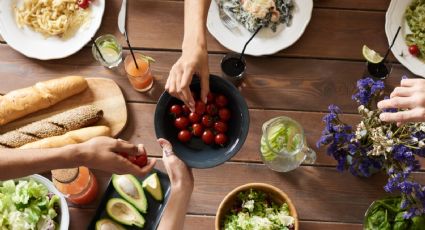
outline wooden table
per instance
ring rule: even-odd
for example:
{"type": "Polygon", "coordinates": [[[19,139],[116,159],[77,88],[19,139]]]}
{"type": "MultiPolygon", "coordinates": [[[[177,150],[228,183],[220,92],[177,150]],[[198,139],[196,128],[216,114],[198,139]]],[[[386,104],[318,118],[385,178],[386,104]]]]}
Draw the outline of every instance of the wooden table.
{"type": "MultiPolygon", "coordinates": [[[[314,165],[305,165],[290,173],[275,173],[264,166],[259,157],[259,146],[262,123],[273,117],[287,115],[299,121],[305,127],[309,145],[314,148],[323,126],[321,119],[329,104],[334,103],[341,106],[347,121],[353,123],[358,120],[355,103],[350,99],[355,87],[355,83],[365,70],[365,63],[361,55],[361,48],[363,44],[383,53],[388,45],[384,30],[385,12],[391,0],[316,0],[312,19],[305,33],[300,40],[291,47],[270,57],[247,57],[248,75],[240,90],[250,107],[251,123],[249,135],[243,148],[231,161],[213,169],[194,170],[195,187],[186,221],[185,229],[213,229],[215,212],[220,202],[227,193],[237,186],[250,182],[265,182],[279,187],[293,199],[301,220],[301,229],[361,229],[364,213],[371,202],[386,195],[383,189],[386,180],[385,175],[379,174],[367,179],[354,177],[347,173],[336,172],[334,160],[327,156],[323,149],[316,149],[319,157],[314,165]]],[[[115,80],[123,90],[127,101],[129,116],[128,126],[120,136],[135,143],[144,143],[152,157],[161,157],[161,151],[154,138],[153,119],[155,104],[163,90],[170,68],[180,56],[183,31],[183,1],[145,0],[129,1],[128,14],[128,30],[133,46],[158,60],[153,67],[156,79],[154,89],[146,94],[136,93],[120,71],[111,71],[100,66],[92,57],[90,47],[86,47],[76,54],[63,60],[47,61],[30,60],[15,51],[2,41],[0,45],[0,93],[30,85],[36,82],[66,75],[75,74],[91,77],[103,77],[115,80]]],[[[116,23],[121,0],[108,0],[106,13],[99,34],[111,33],[120,37],[116,23]]],[[[85,229],[97,207],[98,202],[92,205],[81,207],[71,206],[71,229],[85,229]]],[[[220,75],[219,62],[226,50],[209,35],[208,40],[211,73],[220,75]]],[[[414,76],[400,64],[395,63],[390,79],[386,81],[390,90],[396,85],[403,74],[414,76]]],[[[95,172],[103,191],[110,177],[109,173],[95,172]]],[[[421,182],[425,184],[425,172],[415,174],[421,182]]],[[[161,161],[157,167],[162,168],[161,161]]]]}

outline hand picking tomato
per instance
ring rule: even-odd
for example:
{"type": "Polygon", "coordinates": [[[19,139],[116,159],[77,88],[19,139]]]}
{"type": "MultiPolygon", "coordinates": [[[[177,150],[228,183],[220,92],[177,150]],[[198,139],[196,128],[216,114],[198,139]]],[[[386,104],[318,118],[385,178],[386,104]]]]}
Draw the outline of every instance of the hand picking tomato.
{"type": "Polygon", "coordinates": [[[220,120],[221,120],[225,122],[229,120],[231,116],[231,114],[229,110],[230,109],[225,108],[221,108],[219,111],[219,116],[220,120]]]}
{"type": "Polygon", "coordinates": [[[172,114],[175,118],[176,116],[176,118],[181,116],[183,112],[182,106],[175,104],[176,105],[172,105],[170,109],[170,114],[172,114]]]}
{"type": "Polygon", "coordinates": [[[181,130],[178,135],[178,139],[182,142],[185,143],[190,141],[191,137],[191,133],[187,130],[181,130]]]}
{"type": "Polygon", "coordinates": [[[148,161],[147,154],[144,154],[137,156],[135,161],[134,164],[139,165],[137,166],[142,167],[146,166],[148,161]]]}
{"type": "Polygon", "coordinates": [[[214,143],[214,136],[211,130],[205,130],[202,135],[202,139],[205,144],[209,145],[214,143]]]}
{"type": "Polygon", "coordinates": [[[215,99],[215,103],[217,106],[217,107],[221,108],[225,107],[228,103],[228,102],[227,98],[223,95],[218,95],[215,99]]]}
{"type": "Polygon", "coordinates": [[[419,47],[416,45],[410,45],[409,48],[410,55],[411,54],[414,56],[418,56],[420,53],[419,47]]]}
{"type": "Polygon", "coordinates": [[[222,146],[227,143],[228,138],[227,137],[225,134],[221,133],[216,135],[214,140],[217,145],[221,145],[222,146]]]}
{"type": "Polygon", "coordinates": [[[211,127],[213,125],[213,121],[212,117],[208,115],[204,115],[202,118],[202,124],[206,127],[211,127]]]}
{"type": "Polygon", "coordinates": [[[225,133],[227,130],[228,129],[227,124],[221,121],[217,121],[219,122],[215,122],[214,125],[214,129],[219,133],[225,133]]]}
{"type": "Polygon", "coordinates": [[[80,8],[85,9],[89,7],[89,2],[91,1],[87,0],[78,0],[77,3],[77,4],[80,8]]]}
{"type": "Polygon", "coordinates": [[[203,127],[201,124],[197,123],[196,123],[192,125],[192,134],[197,137],[201,137],[203,133],[204,132],[203,127]]]}
{"type": "Polygon", "coordinates": [[[206,110],[207,114],[212,115],[210,116],[214,116],[217,115],[218,111],[217,107],[213,104],[209,104],[206,106],[206,110]]]}
{"type": "Polygon", "coordinates": [[[197,123],[200,121],[201,117],[202,116],[197,113],[191,112],[189,115],[189,119],[192,124],[197,123]]]}
{"type": "Polygon", "coordinates": [[[184,115],[185,116],[189,115],[191,111],[190,112],[190,108],[186,105],[182,105],[183,116],[184,115]]]}
{"type": "Polygon", "coordinates": [[[119,155],[125,158],[128,158],[128,154],[124,152],[120,153],[118,153],[119,155]]]}
{"type": "Polygon", "coordinates": [[[200,115],[203,115],[204,114],[206,110],[206,106],[204,102],[200,101],[197,101],[195,105],[195,112],[200,115]]]}
{"type": "Polygon", "coordinates": [[[174,124],[177,129],[182,130],[186,129],[190,122],[188,118],[184,117],[180,117],[176,119],[175,120],[174,124]]]}

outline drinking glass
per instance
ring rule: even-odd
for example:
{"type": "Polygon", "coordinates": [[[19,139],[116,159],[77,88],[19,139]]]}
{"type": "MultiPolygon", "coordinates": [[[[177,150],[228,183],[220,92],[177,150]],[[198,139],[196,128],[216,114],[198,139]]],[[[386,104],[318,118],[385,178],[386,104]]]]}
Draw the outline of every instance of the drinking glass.
{"type": "Polygon", "coordinates": [[[145,56],[139,53],[134,53],[137,65],[136,67],[134,60],[131,54],[127,55],[124,61],[124,65],[127,76],[131,84],[136,91],[143,92],[149,91],[152,87],[154,82],[149,60],[147,60],[145,56]]]}
{"type": "Polygon", "coordinates": [[[313,164],[316,159],[316,154],[312,149],[307,146],[305,134],[303,129],[299,123],[289,117],[282,116],[274,118],[264,123],[262,129],[263,134],[261,140],[260,153],[261,151],[261,157],[266,166],[275,171],[282,172],[287,172],[298,168],[302,163],[313,164]]]}
{"type": "Polygon", "coordinates": [[[240,54],[234,53],[228,53],[222,58],[221,62],[221,66],[223,77],[234,83],[237,83],[241,81],[245,77],[246,71],[246,62],[244,57],[240,58],[240,54]]]}
{"type": "Polygon", "coordinates": [[[108,35],[103,35],[99,37],[94,41],[99,49],[98,51],[96,47],[93,43],[92,50],[92,54],[95,59],[103,66],[107,67],[108,68],[113,68],[118,66],[122,61],[122,47],[115,37],[116,36],[114,36],[110,34],[106,34],[108,35]],[[101,52],[102,56],[101,56],[99,52],[101,52]]]}
{"type": "Polygon", "coordinates": [[[392,70],[392,64],[388,61],[384,61],[386,62],[376,63],[378,64],[367,62],[366,63],[366,72],[368,76],[371,76],[377,79],[381,79],[382,80],[387,78],[390,74],[392,70]]]}

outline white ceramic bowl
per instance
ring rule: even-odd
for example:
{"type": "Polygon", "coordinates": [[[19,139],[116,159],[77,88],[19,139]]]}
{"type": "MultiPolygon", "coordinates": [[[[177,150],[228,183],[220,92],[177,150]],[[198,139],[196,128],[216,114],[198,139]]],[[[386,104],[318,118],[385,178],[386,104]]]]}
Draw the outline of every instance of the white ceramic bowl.
{"type": "Polygon", "coordinates": [[[60,230],[68,230],[69,228],[70,218],[69,214],[68,205],[62,193],[59,192],[54,186],[52,182],[48,179],[40,175],[36,174],[23,178],[15,180],[17,181],[19,180],[32,179],[46,186],[50,192],[60,197],[60,221],[59,226],[60,224],[60,230]]]}

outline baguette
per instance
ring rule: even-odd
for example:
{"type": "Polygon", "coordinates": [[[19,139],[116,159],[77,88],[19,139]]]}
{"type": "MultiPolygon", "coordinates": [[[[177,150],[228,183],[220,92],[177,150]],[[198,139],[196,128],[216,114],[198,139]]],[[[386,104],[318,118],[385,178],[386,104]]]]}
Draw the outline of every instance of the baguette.
{"type": "Polygon", "coordinates": [[[12,131],[0,135],[0,146],[8,148],[16,148],[26,144],[50,137],[62,135],[70,131],[78,129],[95,124],[97,122],[103,117],[103,111],[92,105],[87,105],[85,106],[81,106],[50,117],[27,125],[12,131]]]}
{"type": "Polygon", "coordinates": [[[110,136],[111,132],[110,128],[105,126],[93,126],[71,131],[64,134],[60,136],[56,136],[47,138],[21,146],[20,149],[24,149],[47,148],[56,148],[61,147],[72,144],[76,144],[88,141],[92,138],[100,136],[110,136]]]}
{"type": "Polygon", "coordinates": [[[33,86],[26,88],[15,90],[8,93],[0,98],[0,125],[3,125],[29,114],[49,107],[67,98],[84,91],[88,86],[87,82],[83,77],[75,76],[70,76],[66,77],[60,78],[37,83],[33,86]]]}

